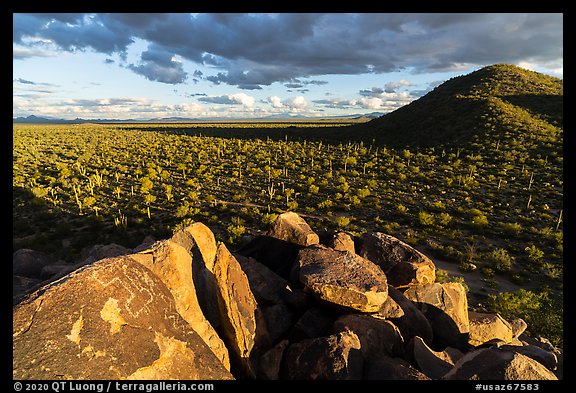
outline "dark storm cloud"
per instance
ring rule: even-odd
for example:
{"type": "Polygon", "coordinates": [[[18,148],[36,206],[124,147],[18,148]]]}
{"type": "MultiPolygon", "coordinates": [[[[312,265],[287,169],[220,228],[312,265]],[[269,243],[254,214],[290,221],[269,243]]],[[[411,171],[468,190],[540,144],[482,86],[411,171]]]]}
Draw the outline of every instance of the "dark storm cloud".
{"type": "Polygon", "coordinates": [[[146,40],[151,46],[142,56],[142,62],[129,68],[151,80],[173,84],[185,82],[186,76],[181,64],[171,60],[173,55],[214,68],[214,74],[193,76],[218,84],[223,83],[245,89],[254,89],[277,82],[304,87],[297,79],[318,75],[376,73],[406,70],[416,73],[453,70],[502,62],[511,63],[525,62],[561,68],[563,55],[563,14],[534,13],[530,14],[414,14],[219,14],[13,14],[13,35],[15,44],[31,48],[43,40],[50,40],[62,50],[73,51],[90,49],[107,54],[118,53],[122,57],[136,38],[146,40]]]}
{"type": "Polygon", "coordinates": [[[157,81],[169,84],[176,84],[183,83],[187,78],[187,74],[183,69],[182,63],[173,60],[173,54],[170,52],[157,45],[150,45],[148,49],[141,54],[141,63],[138,65],[130,64],[128,68],[150,80],[157,81]]]}

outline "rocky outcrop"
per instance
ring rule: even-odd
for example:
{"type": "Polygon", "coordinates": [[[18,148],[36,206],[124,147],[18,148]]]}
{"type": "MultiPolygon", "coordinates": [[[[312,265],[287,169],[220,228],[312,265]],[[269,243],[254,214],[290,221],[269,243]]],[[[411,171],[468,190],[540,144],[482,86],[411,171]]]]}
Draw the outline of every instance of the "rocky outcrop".
{"type": "Polygon", "coordinates": [[[335,250],[340,251],[348,251],[355,254],[355,246],[353,238],[348,234],[344,232],[339,232],[334,234],[330,241],[329,246],[335,250]]]}
{"type": "Polygon", "coordinates": [[[433,331],[436,346],[445,346],[447,345],[462,349],[465,349],[468,343],[470,328],[466,293],[464,287],[459,283],[445,283],[443,284],[435,283],[409,288],[404,294],[407,298],[416,304],[429,321],[433,331]]]}
{"type": "Polygon", "coordinates": [[[553,373],[544,366],[536,361],[524,355],[503,349],[495,348],[485,348],[470,352],[461,358],[447,374],[442,378],[449,380],[556,380],[557,378],[553,373]]]}
{"type": "Polygon", "coordinates": [[[319,237],[310,227],[303,218],[293,212],[287,212],[278,216],[267,233],[267,236],[305,247],[319,243],[319,237]]]}
{"type": "Polygon", "coordinates": [[[40,279],[42,275],[42,271],[44,268],[57,262],[57,260],[49,255],[38,251],[27,249],[21,249],[13,252],[13,262],[12,269],[13,275],[21,276],[36,279],[40,279]]]}
{"type": "Polygon", "coordinates": [[[130,257],[123,256],[103,260],[79,270],[42,288],[13,308],[13,378],[18,379],[199,379],[233,379],[231,375],[199,336],[179,314],[172,294],[161,280],[147,268],[130,257]]]}
{"type": "Polygon", "coordinates": [[[355,254],[344,251],[337,251],[321,245],[314,245],[301,250],[298,255],[297,261],[299,265],[299,276],[301,283],[317,297],[329,303],[363,312],[377,312],[388,297],[388,288],[385,274],[379,268],[369,261],[355,254]]]}
{"type": "Polygon", "coordinates": [[[238,262],[228,250],[224,244],[220,244],[217,250],[213,273],[218,287],[218,304],[223,335],[240,364],[239,365],[245,374],[255,378],[256,374],[251,358],[256,338],[256,310],[258,306],[250,287],[248,279],[238,262]]]}
{"type": "Polygon", "coordinates": [[[380,232],[376,232],[366,234],[362,238],[362,245],[358,253],[359,255],[372,261],[379,266],[386,274],[391,285],[395,287],[405,287],[435,283],[435,265],[429,258],[409,245],[394,237],[380,232]]]}
{"type": "Polygon", "coordinates": [[[364,373],[364,379],[369,380],[430,380],[430,378],[420,371],[412,366],[409,362],[401,358],[393,358],[383,355],[374,359],[365,366],[364,373]]]}
{"type": "Polygon", "coordinates": [[[230,358],[226,347],[209,321],[205,318],[198,301],[197,294],[193,279],[193,266],[191,249],[197,247],[193,239],[183,240],[184,237],[189,236],[187,230],[181,230],[174,235],[172,239],[156,243],[152,248],[132,255],[132,258],[148,268],[163,281],[174,297],[177,311],[201,337],[222,363],[226,369],[230,370],[230,358]]]}
{"type": "Polygon", "coordinates": [[[432,379],[440,379],[452,369],[456,361],[460,359],[463,355],[459,350],[449,347],[442,351],[434,351],[419,337],[417,336],[413,338],[408,346],[408,350],[409,355],[414,362],[423,373],[432,379]]]}
{"type": "Polygon", "coordinates": [[[347,331],[326,337],[306,340],[293,344],[288,347],[284,358],[283,379],[298,380],[357,380],[362,379],[363,367],[363,361],[360,352],[361,344],[357,336],[352,332],[347,331]]]}
{"type": "Polygon", "coordinates": [[[417,336],[421,337],[426,343],[432,343],[433,337],[433,331],[429,321],[416,304],[405,297],[403,293],[389,285],[388,298],[386,302],[378,312],[383,317],[392,321],[399,329],[405,339],[417,336]],[[397,310],[394,304],[388,303],[391,299],[401,310],[401,312],[397,310]]]}
{"type": "Polygon", "coordinates": [[[511,324],[508,322],[497,313],[482,313],[469,311],[468,315],[470,324],[469,339],[469,343],[474,346],[478,346],[494,340],[498,340],[507,343],[512,342],[513,336],[513,330],[511,324]]]}
{"type": "Polygon", "coordinates": [[[519,319],[508,321],[496,314],[468,311],[466,294],[461,284],[428,282],[434,278],[426,274],[397,287],[390,283],[389,276],[399,277],[400,267],[415,266],[416,253],[384,234],[364,236],[364,242],[343,233],[320,232],[323,244],[303,245],[313,239],[303,218],[283,214],[273,226],[279,237],[256,236],[235,253],[216,241],[211,229],[196,222],[163,241],[150,239],[131,251],[117,245],[93,247],[91,257],[71,265],[49,257],[40,263],[31,250],[17,252],[15,261],[28,256],[30,261],[13,263],[21,273],[13,276],[13,375],[15,379],[264,379],[268,380],[287,379],[553,379],[563,375],[563,352],[545,339],[528,337],[525,322],[519,319]],[[366,251],[371,260],[353,253],[353,249],[366,251]],[[20,274],[35,275],[39,273],[46,281],[20,274]],[[372,236],[375,246],[369,247],[368,236],[372,236]],[[104,255],[115,255],[94,261],[104,255]]]}
{"type": "Polygon", "coordinates": [[[382,355],[387,355],[391,357],[402,357],[404,354],[404,340],[398,328],[390,321],[378,318],[378,315],[347,314],[340,317],[335,321],[333,329],[335,333],[339,332],[350,331],[354,332],[359,338],[361,345],[360,350],[365,361],[370,361],[375,358],[382,355]]]}

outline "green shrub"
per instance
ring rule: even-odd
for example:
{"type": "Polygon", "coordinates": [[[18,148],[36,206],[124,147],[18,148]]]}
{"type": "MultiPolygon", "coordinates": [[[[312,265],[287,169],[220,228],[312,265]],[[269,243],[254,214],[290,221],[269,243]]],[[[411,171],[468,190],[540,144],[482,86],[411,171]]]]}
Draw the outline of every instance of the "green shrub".
{"type": "Polygon", "coordinates": [[[418,214],[419,223],[424,226],[433,226],[435,222],[433,214],[428,213],[424,211],[420,211],[418,214]]]}
{"type": "Polygon", "coordinates": [[[548,288],[544,288],[539,294],[528,290],[520,289],[514,292],[506,292],[495,295],[489,295],[488,301],[488,305],[493,311],[501,314],[505,319],[518,318],[522,318],[528,325],[527,331],[533,336],[542,336],[548,339],[555,345],[562,346],[563,342],[563,307],[561,298],[556,298],[552,297],[548,288]]]}
{"type": "Polygon", "coordinates": [[[488,254],[487,259],[496,270],[501,272],[510,270],[515,259],[515,258],[509,255],[507,250],[500,248],[498,248],[493,250],[488,254]]]}

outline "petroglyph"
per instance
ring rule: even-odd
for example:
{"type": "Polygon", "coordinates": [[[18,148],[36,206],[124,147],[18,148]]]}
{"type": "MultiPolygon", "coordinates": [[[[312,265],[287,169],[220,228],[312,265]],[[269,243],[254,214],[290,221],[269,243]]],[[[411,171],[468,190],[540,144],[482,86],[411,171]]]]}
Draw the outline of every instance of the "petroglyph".
{"type": "Polygon", "coordinates": [[[80,333],[83,327],[83,318],[82,314],[81,314],[77,321],[73,324],[70,334],[65,336],[69,339],[69,340],[75,343],[76,343],[79,347],[81,338],[80,337],[80,333]]]}
{"type": "Polygon", "coordinates": [[[122,326],[127,324],[123,317],[120,314],[120,310],[118,306],[118,300],[113,298],[109,298],[103,307],[100,313],[101,318],[110,324],[110,333],[113,334],[119,332],[122,326]]]}

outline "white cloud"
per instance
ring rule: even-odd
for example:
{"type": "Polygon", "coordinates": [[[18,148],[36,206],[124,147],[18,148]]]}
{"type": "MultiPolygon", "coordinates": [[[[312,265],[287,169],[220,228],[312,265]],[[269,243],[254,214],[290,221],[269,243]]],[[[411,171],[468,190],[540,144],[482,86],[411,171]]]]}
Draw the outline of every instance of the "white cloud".
{"type": "Polygon", "coordinates": [[[285,105],[293,109],[305,109],[308,105],[308,104],[303,96],[296,96],[285,101],[285,105]]]}
{"type": "Polygon", "coordinates": [[[378,109],[382,108],[384,103],[382,99],[375,97],[366,98],[368,97],[363,97],[358,100],[358,102],[362,108],[369,109],[378,109]]]}
{"type": "Polygon", "coordinates": [[[237,93],[228,96],[232,101],[242,105],[247,108],[251,108],[254,106],[255,98],[244,93],[237,93]]]}
{"type": "Polygon", "coordinates": [[[267,98],[267,101],[271,103],[273,108],[283,108],[284,106],[284,105],[281,100],[280,97],[276,96],[271,96],[267,98]]]}

